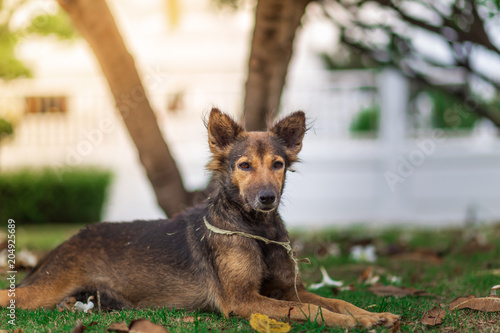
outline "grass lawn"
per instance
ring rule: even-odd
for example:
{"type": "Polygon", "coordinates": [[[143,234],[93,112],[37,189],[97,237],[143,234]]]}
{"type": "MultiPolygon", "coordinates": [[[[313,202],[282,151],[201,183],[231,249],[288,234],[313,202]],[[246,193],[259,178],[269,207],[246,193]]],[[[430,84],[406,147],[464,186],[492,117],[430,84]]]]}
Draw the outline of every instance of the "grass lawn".
{"type": "MultiPolygon", "coordinates": [[[[402,315],[399,331],[408,332],[420,331],[431,332],[500,332],[500,312],[482,312],[468,309],[446,312],[444,322],[438,326],[426,326],[420,323],[423,313],[437,305],[447,305],[456,297],[472,295],[479,297],[488,296],[492,286],[500,284],[500,224],[465,230],[453,229],[376,229],[359,227],[348,230],[324,230],[320,233],[296,233],[293,238],[295,245],[299,246],[299,257],[308,257],[313,262],[309,265],[302,264],[301,273],[307,285],[321,281],[320,266],[325,267],[331,277],[345,282],[352,290],[342,290],[332,287],[323,287],[315,292],[324,296],[342,299],[369,310],[379,312],[386,311],[402,315]],[[377,296],[369,290],[370,284],[365,282],[369,266],[372,268],[372,276],[378,277],[378,284],[390,285],[400,278],[398,286],[413,289],[407,290],[412,295],[400,297],[388,296],[377,296]],[[350,255],[353,246],[372,244],[376,248],[377,260],[372,263],[355,261],[350,255]]],[[[253,332],[247,320],[235,318],[227,319],[217,314],[201,313],[186,313],[181,310],[151,309],[101,313],[59,312],[55,310],[18,311],[16,324],[26,332],[69,332],[79,320],[88,327],[84,332],[105,332],[111,323],[124,321],[128,323],[134,319],[145,318],[167,327],[170,332],[211,332],[234,331],[253,332]]],[[[39,227],[18,228],[18,246],[26,246],[36,251],[46,251],[75,231],[75,227],[54,226],[50,229],[39,227]]],[[[346,332],[342,329],[322,327],[314,322],[292,323],[292,332],[346,332]]],[[[13,330],[7,323],[7,309],[0,309],[0,329],[13,330]]],[[[8,284],[4,272],[0,277],[0,287],[4,288],[8,284]]],[[[375,328],[374,332],[389,332],[382,327],[375,328]]],[[[366,332],[360,328],[351,332],[366,332]]],[[[19,279],[26,273],[19,273],[19,279]]]]}

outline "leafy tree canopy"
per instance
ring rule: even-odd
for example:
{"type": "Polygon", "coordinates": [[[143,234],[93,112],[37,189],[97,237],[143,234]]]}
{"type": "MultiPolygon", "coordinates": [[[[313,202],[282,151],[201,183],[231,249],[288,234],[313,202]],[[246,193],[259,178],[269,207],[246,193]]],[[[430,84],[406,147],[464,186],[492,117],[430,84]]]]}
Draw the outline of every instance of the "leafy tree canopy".
{"type": "Polygon", "coordinates": [[[337,29],[341,47],[332,55],[324,56],[332,69],[341,66],[351,67],[356,66],[364,67],[389,66],[397,67],[423,89],[433,87],[463,103],[476,114],[488,118],[500,128],[499,94],[500,84],[500,50],[498,38],[500,31],[500,0],[334,0],[319,0],[324,15],[329,18],[337,29]],[[345,59],[352,61],[342,64],[345,59]]]}
{"type": "Polygon", "coordinates": [[[41,36],[54,36],[60,40],[70,40],[76,38],[76,31],[72,26],[68,17],[63,11],[42,7],[42,4],[23,0],[11,1],[7,2],[0,0],[0,78],[8,80],[14,79],[20,77],[32,77],[31,69],[16,56],[16,48],[19,43],[26,39],[36,35],[41,36]],[[21,12],[22,10],[24,14],[30,13],[28,20],[23,24],[19,24],[19,17],[15,15],[21,12]]]}

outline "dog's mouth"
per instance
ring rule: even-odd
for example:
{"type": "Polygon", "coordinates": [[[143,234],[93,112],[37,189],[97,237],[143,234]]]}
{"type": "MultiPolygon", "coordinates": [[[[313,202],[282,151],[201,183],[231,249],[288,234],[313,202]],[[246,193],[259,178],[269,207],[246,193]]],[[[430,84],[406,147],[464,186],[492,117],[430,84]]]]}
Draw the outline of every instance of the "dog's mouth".
{"type": "Polygon", "coordinates": [[[278,207],[264,208],[259,208],[255,207],[255,210],[262,213],[269,213],[275,210],[278,207]]]}
{"type": "Polygon", "coordinates": [[[265,213],[269,213],[277,209],[277,208],[279,204],[279,198],[275,198],[272,202],[262,202],[262,200],[257,196],[254,201],[251,205],[253,209],[259,212],[265,213]]]}

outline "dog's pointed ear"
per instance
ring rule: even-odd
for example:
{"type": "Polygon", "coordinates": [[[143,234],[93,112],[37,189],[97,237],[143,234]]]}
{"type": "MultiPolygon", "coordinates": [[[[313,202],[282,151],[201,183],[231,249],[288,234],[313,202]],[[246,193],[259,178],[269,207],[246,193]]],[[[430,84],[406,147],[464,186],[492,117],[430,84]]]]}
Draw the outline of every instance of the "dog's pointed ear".
{"type": "Polygon", "coordinates": [[[229,116],[223,113],[217,108],[212,108],[210,113],[208,125],[208,129],[209,145],[212,153],[217,153],[225,149],[226,147],[234,142],[240,134],[244,132],[244,129],[238,124],[229,116]]]}
{"type": "Polygon", "coordinates": [[[288,154],[292,161],[296,160],[297,155],[300,151],[302,147],[302,141],[306,131],[306,120],[304,112],[300,111],[297,111],[277,122],[269,131],[280,139],[281,139],[285,146],[288,154]]]}

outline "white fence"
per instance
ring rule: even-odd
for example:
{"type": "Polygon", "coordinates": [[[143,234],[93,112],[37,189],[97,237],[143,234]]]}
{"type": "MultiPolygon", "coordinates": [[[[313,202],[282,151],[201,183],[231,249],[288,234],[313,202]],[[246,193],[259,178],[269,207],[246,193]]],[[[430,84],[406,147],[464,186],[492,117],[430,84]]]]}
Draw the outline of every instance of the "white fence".
{"type": "MultiPolygon", "coordinates": [[[[312,127],[306,136],[297,172],[289,175],[282,212],[287,223],[292,226],[320,226],[354,223],[406,223],[423,224],[462,223],[467,212],[476,212],[479,220],[500,220],[500,143],[497,135],[486,130],[471,133],[463,137],[450,137],[446,133],[426,131],[415,134],[409,129],[405,114],[408,96],[408,86],[405,80],[394,71],[380,73],[358,72],[315,73],[290,76],[283,100],[285,113],[302,108],[308,114],[312,127]],[[348,127],[358,110],[377,103],[381,106],[382,120],[378,138],[353,138],[348,127]]],[[[29,115],[20,122],[15,138],[5,143],[0,151],[0,163],[4,169],[24,165],[71,166],[93,164],[112,168],[116,175],[105,217],[108,221],[160,217],[164,214],[158,208],[151,188],[138,161],[135,150],[109,98],[84,88],[85,96],[76,91],[69,97],[68,114],[29,115]],[[114,125],[107,131],[100,128],[103,121],[111,121],[114,125]]],[[[203,166],[209,157],[203,120],[212,105],[236,114],[241,101],[242,75],[220,75],[216,80],[206,75],[184,79],[185,90],[171,90],[172,79],[160,80],[165,86],[158,86],[150,96],[161,126],[176,158],[187,186],[191,189],[204,186],[208,178],[203,166]],[[175,110],[177,102],[177,112],[166,112],[166,104],[175,110]]]]}

